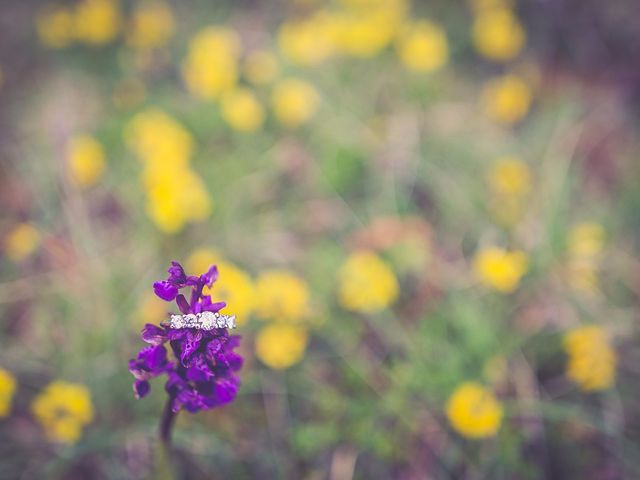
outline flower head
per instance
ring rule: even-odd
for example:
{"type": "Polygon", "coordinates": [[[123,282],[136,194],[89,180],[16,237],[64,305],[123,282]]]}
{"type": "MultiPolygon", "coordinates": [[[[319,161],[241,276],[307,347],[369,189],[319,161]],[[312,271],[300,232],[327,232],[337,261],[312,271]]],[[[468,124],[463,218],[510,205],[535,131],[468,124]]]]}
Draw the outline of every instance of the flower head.
{"type": "Polygon", "coordinates": [[[526,273],[528,262],[526,254],[520,251],[508,251],[493,247],[489,247],[478,252],[475,257],[473,267],[476,275],[482,283],[502,293],[509,293],[515,290],[519,284],[521,277],[526,273]]]}
{"type": "Polygon", "coordinates": [[[396,300],[399,291],[398,282],[394,273],[386,262],[370,251],[360,251],[350,256],[341,267],[338,274],[339,300],[343,307],[352,311],[367,313],[375,312],[386,308],[396,300]]]}
{"type": "Polygon", "coordinates": [[[113,0],[84,0],[76,6],[74,18],[74,24],[75,34],[77,39],[91,45],[102,45],[110,42],[118,35],[121,24],[121,16],[118,2],[113,0]]]}
{"type": "Polygon", "coordinates": [[[300,361],[304,355],[308,342],[308,333],[306,329],[300,326],[280,323],[274,323],[263,328],[258,334],[256,338],[255,349],[256,356],[267,366],[275,370],[287,369],[300,361]]]}
{"type": "Polygon", "coordinates": [[[512,59],[519,54],[524,45],[526,36],[524,29],[515,14],[509,8],[492,8],[490,9],[482,10],[475,19],[472,29],[472,38],[474,46],[479,53],[490,60],[499,61],[506,61],[512,59]]]}
{"type": "Polygon", "coordinates": [[[482,96],[482,102],[483,108],[487,116],[492,120],[504,125],[512,125],[523,119],[529,111],[532,97],[531,88],[523,79],[515,75],[508,74],[491,80],[483,87],[482,96]]]}
{"type": "Polygon", "coordinates": [[[4,369],[0,367],[0,418],[6,417],[9,414],[13,397],[16,387],[16,381],[12,374],[4,369]]]}
{"type": "Polygon", "coordinates": [[[606,333],[601,327],[594,325],[578,327],[564,336],[564,347],[569,357],[567,368],[567,376],[585,391],[594,391],[607,389],[612,385],[615,379],[615,373],[617,362],[617,356],[610,344],[606,333]]]}
{"type": "Polygon", "coordinates": [[[465,382],[458,386],[449,398],[446,405],[446,414],[451,425],[457,432],[468,438],[477,439],[494,436],[502,423],[503,410],[502,406],[491,391],[476,382],[465,382]]]}
{"type": "Polygon", "coordinates": [[[311,119],[317,110],[319,102],[319,96],[315,88],[306,82],[295,78],[287,78],[276,84],[274,88],[271,100],[275,116],[280,123],[289,128],[294,128],[305,123],[311,119]]]}
{"type": "Polygon", "coordinates": [[[173,14],[169,6],[161,0],[153,0],[138,4],[132,13],[126,40],[129,45],[135,48],[143,50],[156,48],[165,45],[170,39],[174,32],[174,21],[173,14]]]}
{"type": "Polygon", "coordinates": [[[72,183],[81,188],[87,188],[93,185],[99,180],[103,173],[105,168],[105,154],[102,145],[94,138],[86,135],[82,135],[71,138],[67,150],[67,164],[69,176],[72,183]]]}
{"type": "Polygon", "coordinates": [[[3,245],[5,254],[9,259],[15,262],[19,262],[27,258],[37,249],[41,242],[41,235],[36,227],[28,223],[22,223],[17,225],[8,233],[4,239],[3,245]]]}
{"type": "Polygon", "coordinates": [[[525,162],[515,157],[505,157],[497,160],[489,172],[489,186],[494,194],[504,195],[525,196],[531,189],[531,176],[529,168],[525,162]]]}
{"type": "Polygon", "coordinates": [[[64,382],[65,381],[54,381],[47,386],[34,400],[31,406],[32,411],[36,418],[44,429],[48,438],[54,441],[65,443],[75,443],[81,436],[83,427],[93,420],[94,413],[89,390],[84,385],[64,382]]]}
{"type": "Polygon", "coordinates": [[[446,37],[441,27],[431,22],[425,20],[408,25],[400,34],[396,46],[398,54],[402,62],[408,69],[419,72],[429,72],[437,70],[446,64],[448,57],[448,45],[446,37]]]}
{"type": "Polygon", "coordinates": [[[266,271],[260,274],[256,281],[256,312],[261,318],[275,321],[298,322],[309,314],[309,290],[305,281],[293,273],[286,270],[275,269],[266,271]]]}
{"type": "MultiPolygon", "coordinates": [[[[169,396],[172,412],[182,409],[192,412],[213,408],[230,402],[235,398],[240,382],[235,373],[242,367],[243,358],[233,351],[239,344],[240,336],[230,336],[227,329],[202,330],[190,328],[177,329],[166,325],[149,324],[143,328],[141,338],[150,345],[142,349],[136,359],[130,360],[129,369],[135,378],[134,389],[136,397],[141,398],[150,392],[149,379],[161,375],[167,375],[165,389],[169,396]],[[167,342],[174,359],[168,356],[167,342]]],[[[179,262],[172,262],[167,278],[153,284],[157,296],[166,301],[174,301],[181,313],[217,312],[225,306],[225,302],[211,302],[211,296],[203,294],[204,287],[210,288],[218,276],[217,266],[213,265],[203,274],[198,276],[186,274],[179,262]],[[189,300],[180,290],[190,289],[189,300]]]]}
{"type": "Polygon", "coordinates": [[[264,119],[264,110],[261,104],[253,93],[248,89],[242,87],[238,87],[223,94],[221,98],[221,113],[222,117],[226,123],[236,130],[243,132],[255,132],[262,126],[264,119]]]}
{"type": "Polygon", "coordinates": [[[216,100],[223,92],[232,88],[236,84],[238,73],[237,61],[240,49],[240,39],[235,31],[221,27],[207,27],[196,34],[190,42],[187,56],[182,64],[182,73],[187,89],[195,96],[205,100],[216,100]]]}

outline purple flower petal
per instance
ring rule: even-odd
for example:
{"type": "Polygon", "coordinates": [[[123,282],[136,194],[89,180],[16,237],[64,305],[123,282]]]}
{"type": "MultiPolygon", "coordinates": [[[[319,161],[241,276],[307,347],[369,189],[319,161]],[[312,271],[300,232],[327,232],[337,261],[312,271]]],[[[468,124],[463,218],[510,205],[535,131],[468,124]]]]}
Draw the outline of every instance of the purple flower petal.
{"type": "Polygon", "coordinates": [[[178,287],[166,280],[161,281],[153,283],[154,292],[158,297],[166,301],[171,301],[175,299],[178,293],[178,287]]]}
{"type": "Polygon", "coordinates": [[[166,341],[167,341],[167,338],[165,330],[155,325],[147,323],[143,328],[141,334],[142,340],[153,345],[160,345],[166,341]]]}
{"type": "Polygon", "coordinates": [[[176,302],[180,310],[183,314],[187,314],[190,313],[190,306],[183,294],[179,294],[176,298],[176,302]]]}
{"type": "Polygon", "coordinates": [[[138,399],[142,398],[148,394],[150,390],[150,385],[148,381],[144,380],[136,380],[133,387],[134,389],[134,394],[136,399],[138,399]]]}

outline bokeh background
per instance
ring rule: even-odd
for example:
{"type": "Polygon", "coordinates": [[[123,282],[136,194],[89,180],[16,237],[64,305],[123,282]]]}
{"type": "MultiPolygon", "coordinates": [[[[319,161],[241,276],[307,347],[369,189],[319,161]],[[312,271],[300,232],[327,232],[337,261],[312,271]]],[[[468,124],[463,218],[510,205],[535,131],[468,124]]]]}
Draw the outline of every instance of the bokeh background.
{"type": "Polygon", "coordinates": [[[470,0],[466,2],[393,0],[193,1],[147,0],[5,1],[0,5],[0,316],[0,479],[276,478],[299,479],[611,479],[640,477],[640,429],[638,321],[640,216],[638,112],[640,105],[640,10],[635,0],[470,0]],[[242,386],[234,403],[211,411],[179,415],[174,433],[175,455],[169,460],[158,451],[157,430],[165,398],[162,379],[155,379],[150,396],[136,401],[127,364],[143,345],[138,333],[146,322],[158,324],[176,309],[153,296],[152,282],[165,277],[170,260],[178,260],[194,275],[217,263],[221,274],[210,294],[238,316],[243,355],[242,386]]]}

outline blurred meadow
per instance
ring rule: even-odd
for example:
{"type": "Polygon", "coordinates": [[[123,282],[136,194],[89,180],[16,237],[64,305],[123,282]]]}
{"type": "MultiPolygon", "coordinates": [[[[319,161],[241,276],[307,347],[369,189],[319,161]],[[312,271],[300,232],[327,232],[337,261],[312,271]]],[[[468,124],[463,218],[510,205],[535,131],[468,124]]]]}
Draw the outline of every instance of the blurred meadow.
{"type": "Polygon", "coordinates": [[[635,1],[519,0],[329,0],[227,1],[128,0],[4,1],[0,8],[0,479],[569,479],[640,479],[639,218],[640,11],[635,1]],[[197,276],[216,263],[220,275],[209,294],[238,320],[241,386],[233,403],[177,418],[171,457],[158,448],[158,426],[166,397],[163,379],[153,379],[148,397],[135,399],[128,363],[144,345],[139,334],[145,323],[159,324],[178,309],[154,296],[153,282],[164,278],[172,259],[197,276]]]}

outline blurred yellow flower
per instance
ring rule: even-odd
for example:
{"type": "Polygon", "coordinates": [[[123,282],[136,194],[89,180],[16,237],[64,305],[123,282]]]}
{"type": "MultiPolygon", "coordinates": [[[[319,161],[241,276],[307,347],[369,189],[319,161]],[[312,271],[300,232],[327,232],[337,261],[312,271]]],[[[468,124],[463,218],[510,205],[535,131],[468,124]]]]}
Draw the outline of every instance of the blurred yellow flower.
{"type": "Polygon", "coordinates": [[[254,308],[255,300],[255,290],[251,277],[246,272],[229,262],[223,261],[218,261],[217,263],[219,274],[219,278],[214,284],[211,292],[213,301],[225,301],[227,305],[221,312],[223,313],[236,315],[237,324],[242,325],[246,323],[254,308]]]}
{"type": "Polygon", "coordinates": [[[4,418],[10,413],[12,401],[16,388],[16,381],[12,374],[6,370],[0,367],[0,418],[4,418]]]}
{"type": "Polygon", "coordinates": [[[291,128],[296,127],[310,120],[317,110],[319,103],[319,96],[315,88],[306,82],[295,78],[287,78],[277,83],[274,88],[272,95],[272,106],[277,120],[285,126],[291,128]]]}
{"type": "Polygon", "coordinates": [[[271,52],[264,50],[259,50],[249,53],[244,61],[243,68],[243,73],[247,80],[255,85],[262,85],[270,83],[275,79],[279,72],[279,67],[277,59],[271,52]]]}
{"type": "Polygon", "coordinates": [[[569,357],[567,367],[567,376],[585,391],[594,391],[608,389],[614,382],[617,363],[617,356],[610,344],[605,331],[600,326],[590,325],[576,328],[565,335],[564,340],[564,347],[569,357]]]}
{"type": "Polygon", "coordinates": [[[190,133],[180,124],[170,116],[158,109],[149,109],[136,115],[125,127],[125,138],[128,145],[143,163],[142,184],[147,195],[146,212],[159,229],[168,234],[179,232],[187,223],[201,221],[211,213],[212,201],[201,178],[190,168],[189,163],[194,141],[190,133]]]}
{"type": "Polygon", "coordinates": [[[39,247],[41,240],[40,232],[32,225],[27,223],[22,223],[15,226],[6,236],[4,240],[4,248],[6,256],[11,260],[15,262],[22,261],[33,253],[39,247]]]}
{"type": "Polygon", "coordinates": [[[74,13],[74,30],[76,39],[91,45],[103,45],[115,39],[119,32],[121,25],[120,9],[118,0],[83,0],[76,5],[74,13]]]}
{"type": "Polygon", "coordinates": [[[474,259],[473,268],[475,273],[478,278],[483,284],[503,293],[508,293],[514,291],[518,286],[521,278],[526,272],[528,266],[528,262],[526,254],[520,251],[508,251],[495,247],[488,247],[478,251],[474,259]]]}
{"type": "Polygon", "coordinates": [[[531,105],[532,94],[530,86],[521,78],[514,75],[509,74],[493,79],[486,83],[482,92],[482,106],[487,116],[491,119],[499,123],[506,125],[511,125],[523,119],[527,114],[531,105]]]}
{"type": "Polygon", "coordinates": [[[493,392],[476,382],[464,382],[456,388],[448,400],[446,406],[446,414],[451,425],[460,434],[471,439],[479,439],[494,436],[501,426],[503,414],[503,408],[493,392]]]}
{"type": "Polygon", "coordinates": [[[73,40],[74,35],[73,30],[73,24],[74,20],[71,10],[65,6],[54,4],[50,4],[41,9],[36,16],[36,30],[39,40],[45,47],[52,48],[63,48],[69,45],[73,40]]]}
{"type": "Polygon", "coordinates": [[[509,8],[494,8],[490,9],[482,10],[477,14],[472,27],[472,37],[473,43],[477,51],[482,55],[491,60],[498,61],[504,61],[511,60],[519,54],[524,46],[526,35],[524,30],[516,15],[509,8]]]}
{"type": "Polygon", "coordinates": [[[337,50],[342,54],[364,58],[370,58],[378,54],[389,45],[400,29],[407,14],[407,2],[403,0],[377,0],[373,1],[345,3],[346,9],[336,12],[332,17],[334,42],[337,50]]]}
{"type": "Polygon", "coordinates": [[[167,313],[170,308],[169,304],[152,293],[147,293],[142,298],[136,310],[132,319],[132,324],[138,328],[147,323],[157,324],[167,317],[167,313]]]}
{"type": "Polygon", "coordinates": [[[233,128],[242,132],[255,132],[262,126],[264,119],[264,109],[253,93],[249,90],[242,87],[238,87],[223,94],[221,100],[221,115],[225,122],[233,128]]]}
{"type": "Polygon", "coordinates": [[[147,213],[156,226],[165,233],[171,234],[180,231],[187,223],[201,221],[207,218],[212,209],[213,205],[210,197],[201,178],[187,166],[179,164],[171,165],[160,165],[148,164],[143,173],[143,182],[147,195],[147,213]]]}
{"type": "Polygon", "coordinates": [[[293,322],[301,320],[309,314],[309,290],[306,282],[291,271],[275,269],[262,272],[256,280],[256,314],[264,319],[285,322],[293,322]]]}
{"type": "Polygon", "coordinates": [[[220,312],[236,315],[238,325],[245,324],[254,309],[256,298],[254,284],[249,274],[232,263],[222,259],[220,255],[211,248],[198,248],[190,255],[185,263],[187,270],[193,272],[206,272],[212,264],[217,264],[219,276],[210,291],[205,286],[204,293],[212,295],[212,301],[225,301],[228,305],[220,312]]]}
{"type": "Polygon", "coordinates": [[[306,330],[298,326],[286,324],[276,323],[265,327],[257,334],[255,345],[255,352],[258,359],[270,368],[277,370],[287,369],[301,360],[304,355],[308,342],[308,334],[306,330]]]}
{"type": "Polygon", "coordinates": [[[125,128],[125,139],[128,145],[143,162],[150,163],[171,165],[188,163],[192,153],[194,141],[190,133],[181,124],[164,112],[156,108],[150,108],[135,115],[128,123],[125,128]]]}
{"type": "Polygon", "coordinates": [[[168,43],[174,33],[174,18],[171,9],[164,1],[158,0],[145,0],[141,2],[138,2],[132,12],[126,38],[127,44],[134,48],[143,49],[151,49],[161,47],[168,43]]]}
{"type": "Polygon", "coordinates": [[[401,32],[396,42],[396,49],[401,60],[408,69],[419,72],[431,72],[439,69],[446,64],[448,57],[448,43],[444,32],[441,27],[429,21],[423,20],[405,26],[401,32]]]}
{"type": "Polygon", "coordinates": [[[349,256],[338,271],[338,297],[341,305],[346,309],[357,312],[370,313],[382,310],[390,305],[396,300],[399,291],[398,282],[394,273],[387,263],[370,251],[359,251],[349,256]]]}
{"type": "Polygon", "coordinates": [[[303,66],[317,66],[329,57],[335,51],[332,36],[332,20],[329,14],[323,11],[319,11],[307,18],[290,20],[283,22],[279,29],[277,38],[279,47],[285,57],[295,64],[303,66]]]}
{"type": "Polygon", "coordinates": [[[47,437],[51,440],[63,443],[75,443],[80,437],[83,429],[93,418],[94,413],[89,391],[84,385],[64,382],[65,381],[54,381],[47,386],[34,400],[31,406],[32,412],[45,431],[47,437]]]}
{"type": "Polygon", "coordinates": [[[236,32],[228,28],[211,26],[202,30],[193,37],[190,42],[187,55],[182,66],[182,73],[187,88],[194,96],[207,100],[217,100],[223,92],[235,86],[238,74],[237,62],[240,51],[240,40],[236,32]]]}
{"type": "Polygon", "coordinates": [[[530,170],[526,163],[515,157],[503,157],[496,161],[490,170],[488,180],[489,186],[493,193],[506,195],[521,196],[527,195],[531,189],[531,177],[530,170]]]}
{"type": "Polygon", "coordinates": [[[569,232],[568,245],[569,254],[573,257],[585,259],[592,259],[602,252],[605,236],[605,231],[602,225],[594,222],[584,222],[573,226],[569,232]]]}
{"type": "Polygon", "coordinates": [[[105,160],[105,154],[102,145],[93,137],[86,135],[79,135],[71,138],[67,146],[67,165],[69,176],[71,183],[81,188],[87,188],[97,183],[103,174],[106,165],[105,160]]]}
{"type": "Polygon", "coordinates": [[[186,270],[195,274],[201,274],[207,272],[210,266],[214,264],[218,264],[222,259],[221,255],[213,249],[207,247],[203,247],[194,250],[185,261],[185,266],[186,270]]]}

